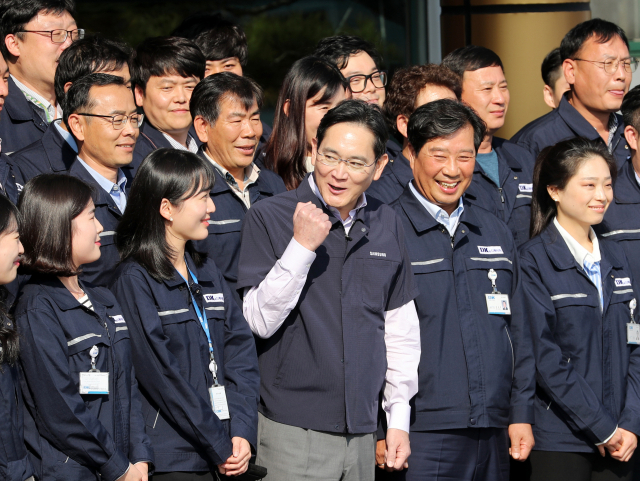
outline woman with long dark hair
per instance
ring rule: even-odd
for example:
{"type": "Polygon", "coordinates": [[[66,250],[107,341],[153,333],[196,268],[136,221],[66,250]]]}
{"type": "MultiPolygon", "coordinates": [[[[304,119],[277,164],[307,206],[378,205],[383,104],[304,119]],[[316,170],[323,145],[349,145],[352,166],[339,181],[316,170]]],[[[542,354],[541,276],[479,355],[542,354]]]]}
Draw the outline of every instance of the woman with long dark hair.
{"type": "Polygon", "coordinates": [[[281,176],[288,190],[296,189],[307,173],[314,169],[311,163],[312,141],[315,137],[320,122],[328,110],[346,98],[349,91],[347,84],[339,70],[328,61],[315,57],[305,57],[294,63],[284,80],[277,101],[272,133],[262,154],[258,157],[257,162],[274,171],[281,176]]]}
{"type": "Polygon", "coordinates": [[[638,292],[624,253],[618,245],[596,236],[591,226],[601,222],[613,196],[612,186],[617,172],[615,161],[603,142],[577,138],[561,142],[541,153],[535,166],[531,218],[531,238],[520,251],[525,297],[524,312],[528,315],[537,370],[537,387],[534,405],[535,423],[533,427],[535,447],[530,457],[532,481],[579,481],[631,479],[633,474],[632,458],[640,429],[640,342],[637,306],[638,292]]]}
{"type": "Polygon", "coordinates": [[[230,290],[214,262],[195,250],[193,242],[207,237],[209,215],[215,208],[209,194],[215,181],[215,175],[209,162],[192,153],[169,149],[160,149],[150,154],[143,162],[129,191],[128,206],[117,231],[117,244],[123,260],[113,290],[124,309],[133,342],[133,358],[143,396],[143,410],[149,434],[157,454],[155,480],[172,481],[215,480],[219,473],[231,476],[244,473],[257,439],[257,409],[259,382],[257,358],[253,336],[230,290]]]}
{"type": "Polygon", "coordinates": [[[149,465],[153,463],[153,452],[144,427],[140,398],[132,365],[128,326],[122,310],[109,290],[78,280],[83,265],[94,262],[100,257],[100,234],[102,227],[96,218],[92,187],[75,177],[45,173],[32,179],[24,187],[18,205],[23,219],[21,233],[24,250],[22,267],[32,276],[20,293],[15,311],[15,319],[20,331],[21,351],[20,362],[22,390],[26,407],[25,439],[38,480],[84,481],[99,478],[105,481],[146,481],[149,465]]]}

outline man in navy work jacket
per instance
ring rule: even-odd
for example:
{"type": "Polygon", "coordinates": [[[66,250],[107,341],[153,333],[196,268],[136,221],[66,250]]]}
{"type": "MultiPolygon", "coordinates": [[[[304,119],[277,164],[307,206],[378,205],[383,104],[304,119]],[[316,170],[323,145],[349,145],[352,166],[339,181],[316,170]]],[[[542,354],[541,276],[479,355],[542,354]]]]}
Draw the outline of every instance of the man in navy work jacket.
{"type": "Polygon", "coordinates": [[[130,65],[132,86],[134,90],[136,105],[144,110],[144,122],[140,129],[140,138],[134,153],[133,165],[135,170],[149,153],[160,148],[173,148],[197,153],[200,144],[192,127],[192,118],[189,108],[189,102],[194,88],[204,76],[205,68],[205,57],[196,45],[189,40],[178,37],[158,37],[147,39],[140,44],[133,53],[130,65]]]}
{"type": "Polygon", "coordinates": [[[110,286],[114,280],[116,266],[120,259],[115,243],[115,230],[126,206],[126,187],[132,182],[127,169],[123,168],[130,164],[138,135],[139,117],[130,91],[121,77],[96,72],[75,81],[65,96],[64,113],[64,120],[69,130],[73,134],[78,146],[78,155],[68,174],[79,178],[94,187],[96,192],[95,205],[95,215],[105,229],[100,234],[101,256],[98,261],[83,266],[81,279],[100,286],[110,286]]]}
{"type": "Polygon", "coordinates": [[[0,120],[0,136],[4,141],[3,149],[7,154],[23,148],[41,138],[51,122],[62,116],[60,104],[61,100],[56,98],[54,86],[54,77],[59,56],[72,42],[84,36],[84,30],[78,29],[73,16],[74,2],[70,0],[9,0],[2,3],[0,10],[0,49],[8,64],[11,75],[9,82],[9,94],[5,103],[5,113],[0,120]]]}
{"type": "Polygon", "coordinates": [[[484,209],[464,201],[462,196],[472,181],[475,157],[485,132],[484,124],[471,108],[459,102],[447,99],[431,102],[417,109],[409,120],[408,137],[413,153],[412,166],[414,177],[398,200],[391,204],[402,221],[413,272],[421,294],[415,300],[420,321],[421,353],[418,394],[412,401],[411,447],[412,453],[405,480],[443,479],[507,481],[509,477],[509,451],[514,459],[525,460],[533,446],[532,424],[535,367],[520,306],[520,286],[516,247],[508,226],[484,209]],[[486,295],[492,296],[491,306],[486,295]]]}
{"type": "Polygon", "coordinates": [[[226,71],[206,78],[197,85],[191,97],[190,107],[194,120],[194,126],[198,136],[203,143],[200,154],[213,165],[216,176],[216,181],[210,195],[216,207],[209,220],[209,235],[207,239],[196,242],[196,248],[212,257],[222,272],[240,307],[242,303],[235,287],[236,283],[242,224],[248,209],[258,201],[286,191],[283,181],[277,174],[265,169],[261,170],[252,162],[259,142],[261,129],[260,112],[262,105],[262,89],[252,80],[226,71]]]}
{"type": "Polygon", "coordinates": [[[366,193],[386,203],[390,203],[399,197],[407,184],[413,177],[409,159],[410,153],[407,137],[407,127],[410,116],[415,109],[428,102],[443,98],[459,99],[461,94],[461,82],[458,76],[449,69],[441,65],[427,64],[401,69],[394,74],[389,87],[388,96],[383,107],[383,111],[392,130],[396,132],[404,139],[402,149],[394,158],[390,158],[379,180],[372,183],[366,193]]]}
{"type": "Polygon", "coordinates": [[[259,202],[247,214],[243,228],[237,288],[245,293],[243,305],[244,316],[259,340],[257,345],[261,377],[261,387],[257,463],[269,469],[268,479],[280,481],[307,480],[373,480],[379,393],[384,389],[383,406],[388,418],[386,465],[400,471],[409,455],[410,398],[416,393],[420,351],[418,321],[413,300],[417,294],[404,241],[404,232],[393,210],[363,193],[373,180],[379,177],[387,161],[385,150],[387,131],[381,111],[358,100],[346,100],[325,114],[313,143],[312,160],[315,170],[294,190],[259,202]]]}
{"type": "Polygon", "coordinates": [[[621,116],[616,114],[631,83],[633,71],[637,68],[637,61],[630,57],[628,40],[623,30],[615,24],[598,18],[579,24],[567,33],[561,42],[560,51],[563,62],[564,75],[571,88],[564,95],[557,109],[527,124],[510,140],[527,149],[536,157],[543,148],[573,137],[584,137],[591,140],[600,140],[606,144],[620,167],[629,155],[628,146],[624,137],[624,124],[621,116]]]}
{"type": "MultiPolygon", "coordinates": [[[[54,81],[56,97],[62,105],[66,92],[74,81],[88,74],[101,72],[119,76],[129,85],[130,77],[128,66],[129,50],[127,46],[119,42],[98,37],[88,37],[75,42],[60,55],[54,81]]],[[[32,178],[42,173],[67,173],[77,156],[77,145],[72,135],[68,130],[62,119],[56,119],[50,123],[42,138],[12,154],[11,159],[20,180],[25,183],[32,178]]]]}
{"type": "MultiPolygon", "coordinates": [[[[0,155],[0,192],[10,199],[14,204],[17,203],[19,192],[22,188],[23,184],[20,180],[16,178],[13,167],[9,158],[6,154],[2,153],[0,155]]],[[[0,111],[4,111],[4,102],[8,94],[8,90],[9,70],[6,62],[2,56],[0,56],[0,111]]],[[[1,148],[1,138],[0,140],[0,150],[1,148]]],[[[2,117],[5,115],[3,112],[2,117]]],[[[9,285],[15,285],[13,283],[9,285]]]]}
{"type": "Polygon", "coordinates": [[[472,108],[487,126],[486,134],[477,152],[473,181],[468,191],[467,200],[492,212],[510,227],[517,246],[521,245],[529,239],[530,211],[534,158],[528,151],[493,135],[504,125],[509,103],[510,97],[502,63],[498,55],[486,48],[472,45],[454,50],[443,59],[443,64],[459,75],[462,82],[462,101],[472,108]]]}

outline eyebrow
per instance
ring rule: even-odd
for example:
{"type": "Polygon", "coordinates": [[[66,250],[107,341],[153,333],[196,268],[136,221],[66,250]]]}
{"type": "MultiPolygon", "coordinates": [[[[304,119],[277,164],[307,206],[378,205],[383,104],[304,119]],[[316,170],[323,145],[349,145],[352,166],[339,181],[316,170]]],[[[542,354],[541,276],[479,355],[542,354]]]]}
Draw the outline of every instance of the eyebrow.
{"type": "MultiPolygon", "coordinates": [[[[600,179],[599,177],[585,177],[580,180],[594,180],[596,181],[600,179]]],[[[613,178],[610,176],[606,177],[605,176],[604,180],[610,180],[613,178]]]]}
{"type": "MultiPolygon", "coordinates": [[[[347,158],[350,159],[361,160],[366,163],[370,160],[363,156],[358,155],[354,155],[347,158]]],[[[335,150],[330,147],[326,147],[323,149],[325,152],[329,152],[335,154],[341,158],[342,158],[340,154],[335,150]]]]}

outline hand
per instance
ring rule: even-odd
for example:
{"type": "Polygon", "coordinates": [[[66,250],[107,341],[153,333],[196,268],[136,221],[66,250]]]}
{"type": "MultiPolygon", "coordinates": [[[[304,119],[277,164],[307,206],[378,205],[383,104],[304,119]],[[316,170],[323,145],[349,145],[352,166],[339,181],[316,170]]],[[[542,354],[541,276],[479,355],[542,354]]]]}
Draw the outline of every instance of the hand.
{"type": "Polygon", "coordinates": [[[148,463],[144,462],[141,462],[134,464],[135,468],[142,474],[142,481],[148,481],[148,470],[149,468],[148,463]]]}
{"type": "Polygon", "coordinates": [[[390,428],[387,432],[386,441],[387,448],[385,455],[387,468],[397,471],[408,468],[408,464],[407,459],[411,453],[410,448],[409,433],[403,430],[390,428]]]}
{"type": "Polygon", "coordinates": [[[298,203],[293,217],[293,221],[294,239],[305,248],[311,251],[315,251],[324,241],[328,235],[332,225],[327,214],[317,207],[311,202],[305,203],[298,203]]]}
{"type": "Polygon", "coordinates": [[[130,464],[127,472],[115,481],[143,481],[143,478],[141,473],[140,472],[134,465],[130,464]]]}
{"type": "Polygon", "coordinates": [[[232,437],[233,453],[226,461],[226,462],[218,466],[220,473],[229,476],[236,476],[242,474],[247,471],[250,458],[251,458],[251,448],[248,441],[240,437],[232,437]]]}
{"type": "Polygon", "coordinates": [[[377,467],[386,471],[392,472],[393,469],[387,467],[385,463],[385,459],[386,449],[387,448],[385,439],[377,440],[376,447],[376,465],[377,467]]]}
{"type": "Polygon", "coordinates": [[[525,461],[528,457],[535,443],[531,425],[523,423],[509,424],[508,431],[511,443],[511,447],[509,449],[509,453],[514,460],[525,461]]]}
{"type": "Polygon", "coordinates": [[[607,450],[610,452],[614,452],[619,450],[622,446],[622,436],[620,428],[616,428],[616,430],[611,438],[608,442],[597,446],[600,453],[603,458],[607,450]]]}
{"type": "Polygon", "coordinates": [[[635,450],[637,446],[637,437],[634,433],[621,428],[617,430],[620,434],[622,438],[621,445],[617,450],[613,450],[609,449],[611,457],[619,461],[628,462],[635,450]]]}

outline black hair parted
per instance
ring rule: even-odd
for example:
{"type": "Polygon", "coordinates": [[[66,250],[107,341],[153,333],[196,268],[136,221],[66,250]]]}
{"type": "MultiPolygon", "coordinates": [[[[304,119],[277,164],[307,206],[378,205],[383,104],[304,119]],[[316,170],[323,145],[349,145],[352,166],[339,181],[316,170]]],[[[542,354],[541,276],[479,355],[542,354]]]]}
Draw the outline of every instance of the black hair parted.
{"type": "MultiPolygon", "coordinates": [[[[204,159],[193,153],[169,148],[162,148],[150,153],[143,161],[135,177],[128,195],[127,208],[117,228],[116,244],[122,260],[132,258],[142,266],[157,281],[168,280],[174,278],[175,270],[171,261],[175,254],[166,240],[166,222],[160,213],[160,207],[163,199],[167,199],[172,205],[179,205],[185,200],[213,188],[215,181],[215,175],[212,165],[204,159]]],[[[195,250],[191,241],[187,241],[185,251],[190,254],[195,264],[200,266],[207,255],[195,250]]]]}
{"type": "Polygon", "coordinates": [[[5,41],[6,36],[10,34],[15,34],[20,37],[25,34],[18,32],[24,29],[25,25],[28,23],[41,12],[48,14],[61,14],[66,11],[73,15],[76,3],[72,0],[1,0],[0,5],[0,50],[5,60],[10,57],[5,41]]]}
{"type": "Polygon", "coordinates": [[[473,45],[470,45],[456,49],[447,55],[442,61],[442,65],[450,69],[462,78],[465,71],[474,71],[485,68],[499,66],[504,72],[504,67],[500,58],[495,52],[485,47],[473,45]]]}
{"type": "Polygon", "coordinates": [[[630,90],[625,96],[622,103],[621,110],[623,116],[624,124],[631,126],[640,132],[640,85],[630,90]]]}
{"type": "Polygon", "coordinates": [[[131,49],[124,43],[98,36],[89,36],[74,42],[60,54],[55,74],[54,83],[56,98],[59,103],[63,102],[65,95],[64,87],[68,82],[72,83],[84,76],[98,72],[106,72],[119,70],[128,64],[128,60],[131,54],[131,49]]]}
{"type": "Polygon", "coordinates": [[[63,110],[63,120],[68,127],[68,119],[71,114],[77,113],[81,110],[91,110],[93,107],[93,102],[90,95],[90,91],[92,87],[99,87],[113,85],[126,86],[123,77],[100,73],[92,73],[77,80],[73,83],[64,97],[63,110]]]}
{"type": "Polygon", "coordinates": [[[232,97],[240,101],[244,108],[248,111],[256,101],[259,110],[262,106],[263,102],[263,93],[261,87],[254,81],[247,77],[242,77],[230,72],[221,72],[210,76],[200,81],[193,91],[190,101],[190,110],[192,117],[201,116],[211,125],[216,122],[220,113],[220,108],[222,100],[228,97],[232,97]]]}
{"type": "Polygon", "coordinates": [[[350,56],[363,52],[367,53],[373,60],[378,69],[382,68],[383,60],[379,53],[372,44],[357,36],[337,35],[338,36],[327,37],[319,41],[312,55],[316,57],[324,58],[334,64],[341,70],[346,68],[350,56]]]}
{"type": "MultiPolygon", "coordinates": [[[[9,313],[10,307],[7,303],[8,291],[4,286],[0,286],[0,372],[4,363],[13,364],[17,361],[19,349],[19,336],[15,326],[9,313]]],[[[0,236],[12,234],[20,231],[22,226],[21,216],[16,206],[4,195],[0,195],[0,236]]]]}
{"type": "Polygon", "coordinates": [[[574,27],[566,34],[561,42],[560,49],[561,60],[571,59],[575,57],[588,39],[593,38],[598,43],[606,43],[616,36],[620,38],[629,49],[629,42],[623,29],[611,22],[599,18],[595,18],[578,24],[574,27]]]}
{"type": "Polygon", "coordinates": [[[374,135],[374,145],[372,146],[376,161],[386,153],[386,144],[389,138],[388,130],[384,116],[378,106],[369,104],[361,100],[349,99],[341,102],[335,107],[327,112],[321,121],[317,131],[317,145],[320,146],[328,129],[338,124],[345,123],[350,123],[365,127],[374,135]]]}
{"type": "Polygon", "coordinates": [[[486,123],[476,114],[474,110],[463,103],[452,99],[440,99],[421,106],[412,113],[408,125],[408,140],[415,152],[419,153],[425,144],[433,139],[445,137],[454,134],[466,126],[471,126],[474,132],[474,146],[477,151],[486,133],[486,123]]]}
{"type": "Polygon", "coordinates": [[[180,37],[153,37],[145,40],[133,51],[129,65],[131,76],[132,89],[139,86],[144,93],[148,81],[151,76],[160,77],[170,75],[177,75],[187,78],[194,77],[200,79],[204,78],[206,66],[206,60],[200,49],[190,40],[180,37]]]}
{"type": "Polygon", "coordinates": [[[541,65],[541,73],[544,84],[552,88],[553,89],[557,81],[563,73],[562,68],[563,61],[561,57],[559,48],[555,48],[546,55],[541,65]]]}

